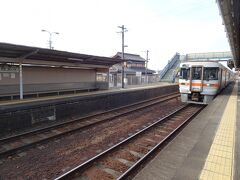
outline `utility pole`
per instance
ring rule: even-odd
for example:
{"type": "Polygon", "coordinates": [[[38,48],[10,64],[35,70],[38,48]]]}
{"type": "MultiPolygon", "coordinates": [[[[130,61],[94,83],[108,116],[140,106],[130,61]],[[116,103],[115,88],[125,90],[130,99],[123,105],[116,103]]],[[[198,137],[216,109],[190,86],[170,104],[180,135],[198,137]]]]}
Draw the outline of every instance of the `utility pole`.
{"type": "Polygon", "coordinates": [[[127,30],[124,26],[123,24],[122,26],[118,26],[118,28],[121,28],[121,32],[118,32],[122,34],[122,61],[123,59],[122,66],[122,88],[124,88],[124,80],[125,76],[124,69],[125,64],[124,57],[124,48],[128,46],[124,45],[124,33],[128,31],[127,30]]]}
{"type": "Polygon", "coordinates": [[[148,83],[147,69],[148,65],[148,60],[149,62],[148,56],[149,50],[147,50],[146,53],[146,59],[145,63],[146,61],[145,72],[145,82],[148,83]]]}

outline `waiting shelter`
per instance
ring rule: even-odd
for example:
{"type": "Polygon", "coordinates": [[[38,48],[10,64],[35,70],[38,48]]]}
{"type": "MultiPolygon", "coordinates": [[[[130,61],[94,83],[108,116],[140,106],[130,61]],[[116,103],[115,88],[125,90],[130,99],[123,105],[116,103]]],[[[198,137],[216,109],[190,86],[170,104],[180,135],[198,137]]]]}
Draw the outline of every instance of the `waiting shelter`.
{"type": "Polygon", "coordinates": [[[70,52],[49,49],[4,43],[0,43],[0,98],[18,98],[22,99],[26,96],[37,96],[45,94],[59,94],[72,91],[72,92],[96,90],[101,89],[108,89],[109,85],[108,81],[109,77],[109,67],[122,61],[121,59],[89,55],[70,52]],[[97,74],[102,74],[105,72],[107,79],[105,80],[98,81],[97,74]]]}

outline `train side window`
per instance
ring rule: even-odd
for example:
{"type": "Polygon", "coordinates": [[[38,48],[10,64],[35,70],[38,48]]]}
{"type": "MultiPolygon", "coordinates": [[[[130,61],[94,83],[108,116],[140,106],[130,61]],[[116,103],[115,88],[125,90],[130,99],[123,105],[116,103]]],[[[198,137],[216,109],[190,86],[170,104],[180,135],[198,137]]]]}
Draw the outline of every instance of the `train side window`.
{"type": "Polygon", "coordinates": [[[207,67],[205,68],[204,69],[204,80],[218,80],[218,74],[219,68],[207,67]]]}
{"type": "Polygon", "coordinates": [[[185,68],[181,68],[180,75],[181,80],[182,79],[186,79],[187,81],[189,79],[190,69],[188,68],[189,69],[185,68]]]}
{"type": "Polygon", "coordinates": [[[192,67],[192,79],[195,80],[201,80],[202,68],[203,67],[192,67]]]}

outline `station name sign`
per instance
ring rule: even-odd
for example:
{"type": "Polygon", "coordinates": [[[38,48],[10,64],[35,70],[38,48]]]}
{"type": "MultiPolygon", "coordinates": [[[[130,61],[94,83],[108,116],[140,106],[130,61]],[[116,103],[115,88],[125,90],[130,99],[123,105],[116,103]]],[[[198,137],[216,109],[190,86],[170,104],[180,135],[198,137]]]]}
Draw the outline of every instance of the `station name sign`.
{"type": "Polygon", "coordinates": [[[0,64],[0,73],[15,73],[19,72],[19,67],[15,65],[0,64]]]}

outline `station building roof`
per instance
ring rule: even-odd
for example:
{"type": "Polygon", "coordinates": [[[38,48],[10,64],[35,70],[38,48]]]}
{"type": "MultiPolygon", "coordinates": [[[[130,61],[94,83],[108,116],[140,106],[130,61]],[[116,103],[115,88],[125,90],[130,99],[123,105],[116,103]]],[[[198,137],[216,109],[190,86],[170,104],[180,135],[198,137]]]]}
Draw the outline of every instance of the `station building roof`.
{"type": "Polygon", "coordinates": [[[64,51],[55,50],[36,47],[33,47],[13,44],[5,43],[0,43],[0,63],[3,62],[10,62],[17,63],[21,61],[23,63],[27,64],[31,64],[59,66],[63,66],[93,68],[107,68],[115,64],[122,62],[122,60],[121,59],[113,58],[98,56],[83,54],[76,53],[64,51]]]}
{"type": "Polygon", "coordinates": [[[234,60],[234,63],[235,67],[240,69],[240,1],[238,0],[217,0],[223,21],[224,22],[227,34],[231,48],[234,60]]]}
{"type": "MultiPolygon", "coordinates": [[[[137,54],[124,53],[124,59],[130,61],[136,61],[145,62],[146,60],[139,55],[137,54]]],[[[119,59],[123,57],[121,56],[123,56],[121,52],[117,52],[117,54],[112,57],[114,58],[118,58],[119,59]]]]}

